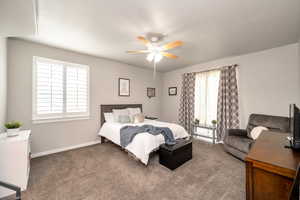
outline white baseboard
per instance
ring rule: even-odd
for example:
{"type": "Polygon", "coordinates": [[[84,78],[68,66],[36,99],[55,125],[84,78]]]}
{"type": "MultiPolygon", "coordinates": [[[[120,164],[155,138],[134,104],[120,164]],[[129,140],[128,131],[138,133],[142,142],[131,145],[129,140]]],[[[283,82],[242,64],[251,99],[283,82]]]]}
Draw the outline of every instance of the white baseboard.
{"type": "Polygon", "coordinates": [[[98,140],[94,141],[93,141],[85,143],[72,146],[61,148],[59,148],[47,151],[36,153],[32,154],[31,157],[32,158],[40,157],[43,156],[47,155],[61,152],[70,150],[79,148],[93,145],[100,143],[102,143],[98,140]]]}

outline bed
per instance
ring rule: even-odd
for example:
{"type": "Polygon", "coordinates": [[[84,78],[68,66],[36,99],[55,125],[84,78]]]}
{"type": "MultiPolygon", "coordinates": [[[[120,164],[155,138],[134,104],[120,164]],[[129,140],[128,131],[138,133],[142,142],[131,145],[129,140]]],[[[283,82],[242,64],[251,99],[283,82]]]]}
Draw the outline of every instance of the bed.
{"type": "MultiPolygon", "coordinates": [[[[159,127],[167,127],[171,129],[174,135],[175,139],[183,138],[187,138],[190,136],[183,127],[177,124],[173,123],[161,122],[161,121],[145,119],[145,121],[141,123],[129,123],[109,122],[105,122],[104,113],[112,112],[113,109],[138,108],[142,111],[142,104],[112,104],[108,105],[100,105],[101,113],[101,127],[98,134],[101,138],[101,142],[105,142],[105,139],[110,141],[119,146],[120,146],[120,129],[123,127],[128,125],[133,126],[141,126],[147,124],[159,127]]],[[[158,149],[161,144],[165,143],[164,138],[161,134],[155,136],[146,132],[137,135],[128,146],[125,147],[125,150],[132,154],[140,161],[147,166],[150,154],[158,149]]]]}

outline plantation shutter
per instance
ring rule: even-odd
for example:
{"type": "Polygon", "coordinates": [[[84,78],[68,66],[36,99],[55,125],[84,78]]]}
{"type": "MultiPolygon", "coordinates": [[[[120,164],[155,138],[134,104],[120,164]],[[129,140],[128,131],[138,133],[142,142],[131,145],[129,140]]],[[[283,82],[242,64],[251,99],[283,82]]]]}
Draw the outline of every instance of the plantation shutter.
{"type": "Polygon", "coordinates": [[[70,113],[75,112],[87,112],[88,106],[88,93],[87,74],[87,70],[84,68],[67,66],[66,77],[67,81],[66,82],[66,93],[67,91],[66,98],[66,111],[70,113]]]}
{"type": "Polygon", "coordinates": [[[63,66],[59,64],[54,64],[41,61],[38,61],[37,66],[37,102],[37,114],[45,114],[62,113],[63,111],[63,66]]]}
{"type": "Polygon", "coordinates": [[[33,80],[33,120],[57,119],[68,118],[81,117],[89,115],[89,67],[85,65],[73,64],[55,60],[37,57],[34,57],[33,80]]]}

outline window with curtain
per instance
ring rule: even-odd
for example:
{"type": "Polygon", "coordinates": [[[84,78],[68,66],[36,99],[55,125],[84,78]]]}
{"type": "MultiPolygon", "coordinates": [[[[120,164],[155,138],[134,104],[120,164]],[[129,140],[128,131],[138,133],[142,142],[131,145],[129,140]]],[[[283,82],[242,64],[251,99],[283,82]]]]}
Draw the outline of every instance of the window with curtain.
{"type": "MultiPolygon", "coordinates": [[[[217,119],[217,111],[218,89],[219,85],[220,71],[218,70],[214,70],[205,72],[198,73],[196,74],[195,87],[195,110],[194,114],[195,118],[199,119],[200,123],[200,124],[207,125],[212,125],[211,121],[217,119]]],[[[202,133],[206,132],[209,133],[210,131],[203,129],[198,128],[197,132],[198,131],[201,131],[202,133]]]]}
{"type": "Polygon", "coordinates": [[[89,67],[85,65],[70,63],[39,57],[34,57],[33,62],[33,120],[61,120],[66,119],[88,117],[89,115],[89,67]]]}

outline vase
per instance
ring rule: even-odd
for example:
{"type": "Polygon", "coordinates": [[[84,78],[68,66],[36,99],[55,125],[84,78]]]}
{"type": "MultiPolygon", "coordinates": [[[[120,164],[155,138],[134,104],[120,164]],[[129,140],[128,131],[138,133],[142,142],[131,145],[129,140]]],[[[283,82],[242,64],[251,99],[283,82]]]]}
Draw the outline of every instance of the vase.
{"type": "Polygon", "coordinates": [[[8,137],[17,136],[19,134],[20,128],[14,128],[12,129],[7,129],[6,132],[7,130],[7,135],[8,137]]]}

